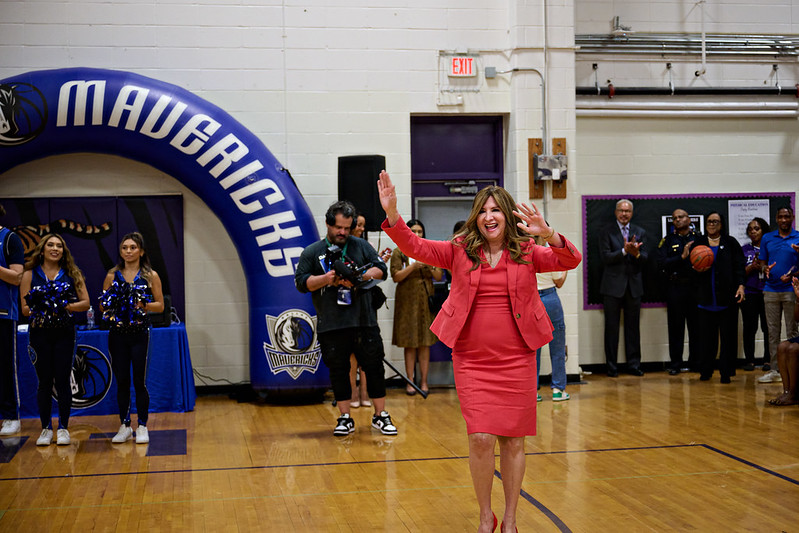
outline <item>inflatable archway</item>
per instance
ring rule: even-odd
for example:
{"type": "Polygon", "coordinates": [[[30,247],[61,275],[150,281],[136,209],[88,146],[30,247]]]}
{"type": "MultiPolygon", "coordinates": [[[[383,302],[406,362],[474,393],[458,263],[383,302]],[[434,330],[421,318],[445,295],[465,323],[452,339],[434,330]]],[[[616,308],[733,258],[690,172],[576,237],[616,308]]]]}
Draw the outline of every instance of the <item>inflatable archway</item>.
{"type": "Polygon", "coordinates": [[[223,223],[238,251],[247,281],[249,298],[250,370],[253,388],[271,391],[305,391],[326,389],[330,383],[326,368],[322,364],[316,336],[316,319],[310,297],[296,292],[293,281],[294,266],[303,248],[319,238],[311,212],[290,175],[258,138],[220,108],[177,86],[128,72],[98,69],[74,68],[30,72],[0,81],[0,173],[22,163],[59,153],[92,152],[112,154],[144,162],[179,180],[202,199],[223,223]]]}

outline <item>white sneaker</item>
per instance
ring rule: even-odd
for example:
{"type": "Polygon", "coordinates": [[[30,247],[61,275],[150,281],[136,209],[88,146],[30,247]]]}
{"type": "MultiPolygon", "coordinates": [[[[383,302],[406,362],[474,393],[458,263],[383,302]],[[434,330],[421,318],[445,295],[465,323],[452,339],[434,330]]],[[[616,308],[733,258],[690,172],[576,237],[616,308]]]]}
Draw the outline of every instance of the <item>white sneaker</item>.
{"type": "Polygon", "coordinates": [[[566,392],[562,391],[558,389],[553,389],[552,398],[553,402],[557,402],[566,401],[570,399],[570,395],[566,392]]]}
{"type": "Polygon", "coordinates": [[[0,430],[0,436],[6,436],[14,434],[20,432],[21,426],[19,420],[3,420],[2,424],[2,428],[0,430]]]}
{"type": "Polygon", "coordinates": [[[43,429],[39,437],[36,442],[36,446],[48,446],[52,443],[53,437],[53,433],[52,429],[43,429]]]}
{"type": "Polygon", "coordinates": [[[148,431],[146,426],[139,425],[136,430],[136,436],[135,440],[137,444],[142,444],[149,443],[149,436],[148,431]]]}
{"type": "Polygon", "coordinates": [[[62,446],[69,445],[71,441],[69,431],[64,428],[59,428],[57,431],[57,445],[62,446]]]}
{"type": "Polygon", "coordinates": [[[760,383],[765,383],[782,382],[781,376],[778,371],[774,370],[770,370],[756,380],[760,383]]]}
{"type": "Polygon", "coordinates": [[[345,413],[338,417],[336,426],[335,426],[333,434],[336,436],[346,436],[355,431],[354,426],[354,421],[351,417],[349,413],[345,413]]]}
{"type": "Polygon", "coordinates": [[[112,439],[111,443],[124,443],[132,438],[132,431],[131,427],[126,425],[122,424],[119,429],[116,435],[112,439]]]}
{"type": "Polygon", "coordinates": [[[378,415],[378,414],[373,415],[372,422],[372,427],[376,428],[386,435],[397,435],[397,429],[394,425],[392,421],[388,412],[384,410],[378,415]]]}

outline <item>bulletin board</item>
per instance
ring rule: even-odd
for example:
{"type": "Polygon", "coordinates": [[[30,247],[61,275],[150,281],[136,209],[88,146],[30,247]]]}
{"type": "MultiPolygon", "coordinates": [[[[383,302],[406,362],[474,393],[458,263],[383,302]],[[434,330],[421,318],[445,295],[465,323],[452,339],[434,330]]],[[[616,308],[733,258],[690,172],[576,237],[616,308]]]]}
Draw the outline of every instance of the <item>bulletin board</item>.
{"type": "MultiPolygon", "coordinates": [[[[670,223],[672,211],[679,208],[686,210],[691,217],[697,232],[704,233],[704,218],[709,212],[716,211],[722,214],[730,234],[738,238],[742,245],[750,241],[744,237],[746,224],[757,215],[768,221],[772,230],[776,228],[776,213],[778,208],[788,205],[795,209],[795,193],[780,193],[712,194],[680,195],[632,195],[623,197],[633,202],[634,211],[631,223],[640,226],[646,231],[647,238],[642,245],[648,254],[648,260],[643,270],[644,293],[642,299],[642,307],[664,307],[663,278],[657,269],[657,248],[661,239],[673,229],[670,223]]],[[[621,196],[582,196],[583,234],[583,283],[584,309],[602,309],[602,296],[599,291],[603,267],[599,251],[599,236],[603,228],[615,221],[615,205],[621,196]]]]}

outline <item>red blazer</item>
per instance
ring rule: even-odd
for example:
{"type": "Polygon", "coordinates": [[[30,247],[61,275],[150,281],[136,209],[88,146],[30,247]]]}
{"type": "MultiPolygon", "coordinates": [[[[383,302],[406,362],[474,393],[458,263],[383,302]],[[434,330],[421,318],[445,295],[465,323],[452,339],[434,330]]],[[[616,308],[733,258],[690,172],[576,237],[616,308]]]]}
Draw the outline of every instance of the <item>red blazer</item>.
{"type": "MultiPolygon", "coordinates": [[[[430,328],[449,348],[454,346],[465,324],[479,285],[481,268],[469,271],[473,264],[463,248],[448,241],[436,241],[419,238],[407,226],[401,217],[393,227],[389,227],[387,220],[383,222],[382,228],[404,254],[428,264],[450,270],[452,276],[451,291],[430,328]]],[[[561,248],[537,246],[532,240],[522,245],[523,256],[531,264],[519,264],[512,260],[508,261],[508,289],[514,318],[521,334],[531,351],[551,342],[553,327],[537,291],[536,272],[563,271],[572,269],[579,265],[582,256],[572,243],[561,236],[566,245],[561,248]]]]}

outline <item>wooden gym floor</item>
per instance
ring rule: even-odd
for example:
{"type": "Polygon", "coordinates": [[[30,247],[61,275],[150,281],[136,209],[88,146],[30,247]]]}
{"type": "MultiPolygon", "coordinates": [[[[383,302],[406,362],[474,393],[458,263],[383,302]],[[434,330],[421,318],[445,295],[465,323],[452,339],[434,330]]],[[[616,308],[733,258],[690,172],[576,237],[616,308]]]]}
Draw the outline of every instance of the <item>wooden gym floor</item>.
{"type": "MultiPolygon", "coordinates": [[[[25,419],[21,437],[2,439],[0,462],[0,531],[180,531],[423,532],[476,531],[478,512],[469,474],[467,440],[454,389],[434,389],[427,400],[406,396],[403,389],[389,389],[387,405],[400,433],[388,438],[369,428],[371,413],[365,408],[353,410],[357,431],[345,439],[331,436],[336,413],[330,403],[300,406],[241,404],[224,396],[199,397],[194,412],[151,414],[150,445],[110,444],[118,423],[115,416],[72,418],[70,446],[37,448],[38,420],[25,419]]],[[[538,410],[538,436],[526,439],[527,466],[518,513],[519,531],[799,531],[799,407],[772,407],[765,401],[780,391],[780,384],[756,384],[760,372],[739,372],[731,385],[698,381],[698,373],[669,377],[664,372],[647,374],[644,378],[587,376],[587,383],[568,387],[572,400],[553,404],[546,389],[538,410]]],[[[493,490],[494,511],[501,517],[503,494],[498,471],[493,490]]]]}

